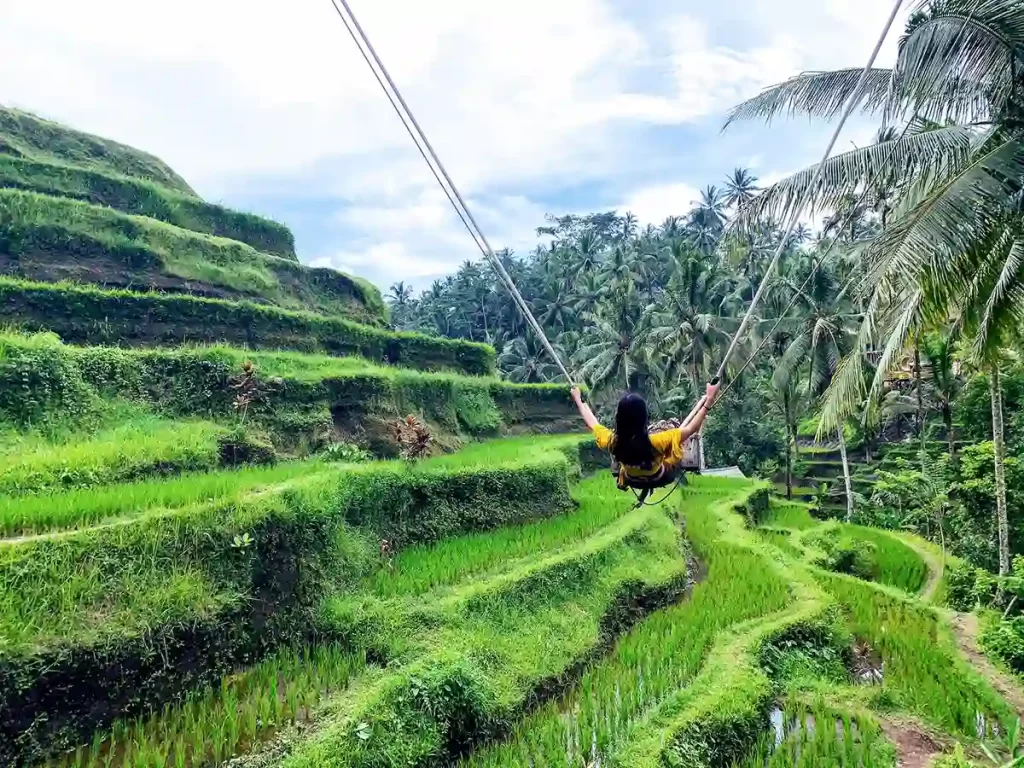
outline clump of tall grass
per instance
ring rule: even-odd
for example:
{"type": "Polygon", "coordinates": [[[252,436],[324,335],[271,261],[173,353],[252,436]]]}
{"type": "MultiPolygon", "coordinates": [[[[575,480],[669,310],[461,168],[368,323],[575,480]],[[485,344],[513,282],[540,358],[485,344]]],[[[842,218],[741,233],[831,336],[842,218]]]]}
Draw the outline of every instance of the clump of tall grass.
{"type": "Polygon", "coordinates": [[[155,509],[178,509],[190,505],[261,488],[323,469],[323,465],[313,461],[295,461],[268,467],[251,467],[210,472],[189,472],[176,477],[144,480],[130,483],[113,484],[66,491],[55,490],[47,492],[20,496],[0,495],[0,533],[4,536],[20,536],[103,523],[113,520],[139,516],[155,509]]]}
{"type": "Polygon", "coordinates": [[[1012,726],[1017,718],[1005,702],[991,687],[960,655],[940,617],[928,608],[910,599],[854,578],[818,571],[817,576],[825,588],[845,606],[848,626],[853,633],[869,642],[884,660],[884,689],[900,707],[918,714],[949,733],[977,737],[978,714],[988,723],[997,723],[1003,733],[1012,726]]]}
{"type": "Polygon", "coordinates": [[[258,745],[282,727],[312,718],[317,707],[325,698],[345,689],[353,678],[367,667],[364,653],[345,651],[336,644],[302,649],[280,650],[253,667],[223,678],[219,685],[192,692],[180,704],[169,704],[142,717],[116,721],[108,731],[96,733],[91,743],[50,763],[51,768],[130,768],[136,766],[159,766],[169,768],[215,766],[258,745]]]}
{"type": "Polygon", "coordinates": [[[886,739],[878,723],[869,716],[852,715],[821,704],[809,707],[800,702],[773,711],[771,719],[773,728],[761,738],[756,746],[746,758],[734,764],[732,768],[896,768],[895,748],[886,739]]]}
{"type": "Polygon", "coordinates": [[[920,591],[928,576],[928,567],[922,557],[909,546],[888,532],[857,525],[844,525],[843,529],[853,538],[870,543],[873,547],[877,581],[914,594],[920,591]]]}
{"type": "Polygon", "coordinates": [[[226,430],[210,421],[171,421],[152,416],[144,416],[107,429],[85,439],[54,444],[44,440],[24,442],[19,450],[0,454],[0,494],[14,495],[61,489],[89,487],[127,481],[152,474],[171,474],[215,468],[221,460],[218,439],[226,430]]]}
{"type": "Polygon", "coordinates": [[[606,477],[584,479],[574,493],[580,509],[567,514],[518,526],[444,540],[433,545],[415,545],[402,551],[366,580],[366,589],[381,597],[419,594],[440,586],[449,585],[503,563],[542,551],[550,551],[583,539],[627,511],[630,505],[611,485],[606,477]]]}

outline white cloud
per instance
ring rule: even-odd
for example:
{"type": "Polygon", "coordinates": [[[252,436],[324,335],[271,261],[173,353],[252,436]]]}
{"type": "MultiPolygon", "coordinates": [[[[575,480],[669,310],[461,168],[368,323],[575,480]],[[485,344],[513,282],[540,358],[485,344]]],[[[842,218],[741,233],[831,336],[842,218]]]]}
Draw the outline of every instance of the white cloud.
{"type": "Polygon", "coordinates": [[[642,225],[648,223],[659,224],[672,215],[684,216],[700,198],[700,193],[696,188],[684,183],[671,183],[640,188],[632,192],[623,204],[617,207],[621,212],[629,211],[635,214],[642,225]]]}
{"type": "Polygon", "coordinates": [[[670,21],[669,32],[674,46],[673,61],[682,118],[703,116],[729,107],[768,85],[781,81],[799,69],[800,56],[795,41],[785,36],[779,36],[768,44],[748,51],[738,51],[722,46],[715,46],[710,41],[707,23],[685,14],[670,21]]]}
{"type": "MultiPolygon", "coordinates": [[[[475,254],[473,244],[443,198],[326,0],[182,0],[164,5],[126,0],[6,0],[0,34],[0,103],[13,104],[149,150],[165,159],[209,198],[252,193],[292,202],[335,200],[336,216],[327,215],[323,226],[336,232],[335,241],[303,257],[360,271],[381,282],[439,274],[475,254]]],[[[807,68],[855,65],[866,57],[891,3],[887,0],[737,0],[735,10],[760,36],[750,45],[731,40],[730,2],[649,18],[626,0],[434,0],[350,0],[458,184],[473,203],[495,247],[531,248],[547,205],[509,190],[538,190],[594,183],[596,198],[621,200],[643,220],[657,223],[670,213],[684,213],[708,179],[682,177],[674,167],[646,184],[626,175],[642,146],[643,130],[693,125],[767,85],[807,68]]],[[[766,176],[777,162],[768,149],[756,153],[766,176]]],[[[807,164],[820,149],[807,147],[807,164]]]]}

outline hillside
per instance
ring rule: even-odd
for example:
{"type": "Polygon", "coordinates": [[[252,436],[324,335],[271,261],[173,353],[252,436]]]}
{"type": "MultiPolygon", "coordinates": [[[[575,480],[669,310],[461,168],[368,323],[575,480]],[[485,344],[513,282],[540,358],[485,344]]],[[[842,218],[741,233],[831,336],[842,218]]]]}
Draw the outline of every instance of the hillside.
{"type": "MultiPolygon", "coordinates": [[[[200,200],[182,179],[159,159],[139,150],[96,137],[21,112],[0,108],[0,274],[34,282],[55,283],[66,281],[112,289],[228,300],[245,306],[254,304],[344,318],[378,326],[386,323],[386,310],[378,290],[364,281],[330,269],[306,267],[297,261],[292,233],[281,224],[200,200]]],[[[19,321],[17,309],[7,312],[5,319],[19,321]]],[[[208,334],[191,339],[210,341],[221,340],[208,334]]],[[[40,328],[29,316],[24,318],[30,328],[40,328]]]]}
{"type": "Polygon", "coordinates": [[[0,154],[37,160],[71,164],[83,168],[149,181],[171,190],[194,196],[194,192],[185,181],[162,161],[146,152],[106,139],[82,132],[19,110],[0,108],[0,154]]]}

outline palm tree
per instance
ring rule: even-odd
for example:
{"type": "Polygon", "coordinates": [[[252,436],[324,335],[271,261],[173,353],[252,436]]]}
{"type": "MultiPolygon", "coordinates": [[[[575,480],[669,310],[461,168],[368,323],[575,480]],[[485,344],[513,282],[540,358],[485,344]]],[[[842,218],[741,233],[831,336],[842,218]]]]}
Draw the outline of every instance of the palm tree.
{"type": "Polygon", "coordinates": [[[570,297],[575,315],[578,317],[585,314],[595,314],[607,295],[609,288],[607,282],[595,273],[588,273],[575,283],[570,297]]]}
{"type": "Polygon", "coordinates": [[[854,93],[860,70],[801,74],[734,108],[730,120],[801,113],[828,118],[836,116],[853,98],[861,110],[908,126],[902,136],[835,156],[826,163],[820,186],[809,190],[813,169],[801,172],[763,193],[748,207],[779,216],[791,213],[806,190],[813,194],[816,206],[828,209],[882,177],[893,191],[890,220],[865,249],[866,272],[860,288],[866,312],[855,347],[839,367],[824,403],[822,430],[837,427],[867,396],[878,397],[890,368],[898,363],[909,337],[926,324],[970,324],[969,354],[990,370],[1001,569],[1008,565],[1002,555],[1008,548],[1005,520],[1005,479],[998,356],[1002,335],[1024,322],[1024,227],[1020,226],[1024,185],[1024,89],[1024,8],[1018,0],[935,0],[911,17],[893,69],[872,69],[862,92],[854,93]],[[883,350],[870,386],[864,391],[866,349],[880,339],[883,350]]]}
{"type": "MultiPolygon", "coordinates": [[[[777,366],[775,388],[782,391],[790,379],[806,364],[807,374],[806,391],[814,398],[827,389],[836,373],[839,362],[852,346],[852,322],[854,318],[847,300],[836,286],[833,274],[826,268],[819,267],[814,273],[807,290],[801,297],[803,308],[789,345],[777,366]]],[[[847,505],[847,520],[852,517],[854,501],[843,424],[835,428],[841,456],[847,505]]]]}
{"type": "Polygon", "coordinates": [[[558,284],[550,284],[544,291],[545,297],[535,302],[539,321],[543,327],[553,329],[559,332],[564,331],[570,326],[575,316],[574,301],[573,297],[558,284]]]}
{"type": "Polygon", "coordinates": [[[748,169],[736,168],[726,181],[724,199],[725,205],[737,209],[742,208],[754,198],[760,189],[756,185],[757,179],[748,169]]]}
{"type": "Polygon", "coordinates": [[[721,303],[719,275],[714,263],[683,241],[678,240],[668,245],[662,258],[672,265],[672,273],[659,300],[648,307],[644,316],[644,342],[650,355],[662,359],[666,375],[673,381],[685,376],[693,388],[710,378],[719,353],[729,342],[728,327],[736,325],[734,321],[720,316],[718,309],[721,303]]]}
{"type": "Polygon", "coordinates": [[[413,293],[412,287],[405,284],[404,281],[399,281],[391,285],[388,298],[394,305],[403,307],[409,303],[413,293]]]}
{"type": "Polygon", "coordinates": [[[588,230],[582,233],[571,249],[570,262],[574,279],[596,270],[600,263],[603,250],[603,240],[593,231],[588,230]]]}
{"type": "Polygon", "coordinates": [[[573,358],[579,374],[595,390],[617,386],[633,390],[640,390],[650,371],[645,354],[640,313],[640,303],[634,284],[625,284],[605,305],[602,312],[590,317],[581,344],[573,358]]]}
{"type": "MultiPolygon", "coordinates": [[[[508,380],[518,383],[541,383],[553,380],[560,374],[558,368],[550,359],[546,351],[534,335],[528,334],[525,338],[517,337],[505,345],[498,359],[498,366],[508,380]]],[[[554,343],[553,347],[560,356],[564,357],[564,352],[554,343]]]]}
{"type": "Polygon", "coordinates": [[[771,382],[769,402],[775,407],[782,417],[785,425],[786,463],[786,499],[792,499],[794,453],[798,451],[797,433],[800,415],[803,409],[802,390],[796,377],[788,375],[788,371],[780,366],[776,366],[771,382]]]}
{"type": "Polygon", "coordinates": [[[941,334],[933,334],[923,339],[921,349],[930,372],[929,385],[930,389],[929,398],[942,419],[946,434],[948,453],[952,461],[956,462],[956,444],[953,426],[952,409],[953,403],[960,390],[960,379],[955,368],[954,355],[954,338],[951,333],[941,334]]]}

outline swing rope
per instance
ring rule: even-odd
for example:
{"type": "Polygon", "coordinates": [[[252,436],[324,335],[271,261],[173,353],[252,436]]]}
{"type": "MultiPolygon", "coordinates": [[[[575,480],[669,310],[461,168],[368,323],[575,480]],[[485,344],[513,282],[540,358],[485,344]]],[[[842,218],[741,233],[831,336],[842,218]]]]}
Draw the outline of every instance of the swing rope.
{"type": "MultiPolygon", "coordinates": [[[[775,323],[742,365],[730,378],[719,394],[718,399],[708,408],[708,412],[715,407],[769,342],[790,312],[803,295],[805,290],[819,270],[826,264],[839,239],[835,236],[819,259],[815,259],[809,272],[803,283],[798,287],[790,301],[776,319],[775,323]]],[[[857,209],[865,202],[871,191],[870,185],[866,182],[864,190],[851,208],[851,212],[843,222],[840,230],[852,222],[857,214],[857,209]]],[[[880,167],[887,165],[899,148],[899,144],[906,136],[914,121],[913,117],[906,125],[881,163],[880,167]]],[[[845,294],[845,286],[839,295],[845,294]]]]}
{"type": "Polygon", "coordinates": [[[360,52],[441,188],[484,257],[492,265],[530,326],[571,387],[576,383],[552,345],[499,258],[494,251],[468,206],[401,93],[352,10],[347,0],[331,0],[332,5],[345,26],[360,52]]]}
{"type": "MultiPolygon", "coordinates": [[[[332,5],[430,170],[482,254],[491,264],[531,328],[570,385],[576,384],[492,247],[369,39],[350,6],[348,0],[331,0],[332,5]]],[[[858,101],[868,76],[904,1],[896,0],[882,31],[847,103],[811,180],[791,212],[786,230],[747,309],[712,381],[717,384],[724,378],[730,361],[746,331],[785,250],[787,244],[798,222],[800,213],[807,205],[822,176],[823,170],[845,125],[858,101]]],[[[745,369],[765,345],[763,340],[741,369],[745,369]]],[[[699,412],[706,402],[705,395],[694,412],[699,412]]],[[[776,328],[792,307],[793,301],[776,324],[776,328]]],[[[804,284],[814,275],[813,269],[804,284]]]]}

